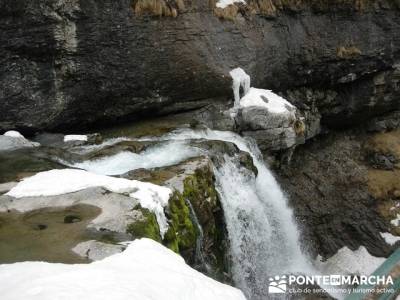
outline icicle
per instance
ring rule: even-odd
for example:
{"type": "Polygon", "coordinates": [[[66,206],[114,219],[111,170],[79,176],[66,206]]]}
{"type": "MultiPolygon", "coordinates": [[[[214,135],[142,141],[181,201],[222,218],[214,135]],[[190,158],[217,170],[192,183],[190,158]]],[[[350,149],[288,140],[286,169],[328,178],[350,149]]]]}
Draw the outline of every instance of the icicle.
{"type": "Polygon", "coordinates": [[[233,90],[235,103],[234,102],[234,107],[238,107],[240,102],[241,95],[240,94],[240,87],[242,87],[244,93],[242,96],[246,95],[250,89],[250,81],[251,81],[250,77],[243,69],[239,68],[236,68],[232,70],[231,69],[230,74],[233,80],[233,87],[232,85],[233,90]]]}

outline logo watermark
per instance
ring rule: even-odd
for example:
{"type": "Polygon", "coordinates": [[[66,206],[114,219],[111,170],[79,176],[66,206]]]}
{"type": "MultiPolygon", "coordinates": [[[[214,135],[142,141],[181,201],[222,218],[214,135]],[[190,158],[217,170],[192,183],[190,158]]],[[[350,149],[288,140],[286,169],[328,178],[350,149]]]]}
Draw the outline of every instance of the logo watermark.
{"type": "Polygon", "coordinates": [[[305,293],[309,294],[314,293],[341,293],[345,294],[358,293],[368,294],[373,293],[381,294],[386,293],[393,293],[395,289],[391,288],[393,284],[393,278],[390,276],[364,276],[342,275],[277,275],[269,278],[268,287],[268,294],[283,294],[287,293],[291,294],[298,293],[305,293]]]}
{"type": "Polygon", "coordinates": [[[280,276],[270,277],[269,280],[268,292],[271,294],[286,293],[287,289],[287,283],[286,276],[284,275],[282,276],[280,276]]]}

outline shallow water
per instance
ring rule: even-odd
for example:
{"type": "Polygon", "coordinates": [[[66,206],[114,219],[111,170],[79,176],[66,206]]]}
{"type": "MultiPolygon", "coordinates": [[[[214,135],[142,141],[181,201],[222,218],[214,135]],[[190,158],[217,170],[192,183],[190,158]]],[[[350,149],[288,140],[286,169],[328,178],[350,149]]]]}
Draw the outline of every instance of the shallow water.
{"type": "Polygon", "coordinates": [[[71,250],[75,245],[81,242],[92,239],[91,233],[86,228],[90,221],[97,217],[101,212],[100,208],[89,205],[77,205],[64,208],[45,208],[23,213],[13,211],[9,212],[0,213],[0,263],[10,263],[22,261],[40,261],[70,263],[88,263],[90,261],[75,254],[71,250]],[[72,216],[76,217],[72,223],[65,223],[66,216],[72,216]]]}

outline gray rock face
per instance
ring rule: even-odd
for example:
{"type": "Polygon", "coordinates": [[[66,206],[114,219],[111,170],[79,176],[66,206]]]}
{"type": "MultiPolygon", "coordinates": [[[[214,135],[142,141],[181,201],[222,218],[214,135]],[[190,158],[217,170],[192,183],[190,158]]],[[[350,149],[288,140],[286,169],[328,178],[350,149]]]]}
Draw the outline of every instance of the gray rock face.
{"type": "Polygon", "coordinates": [[[392,110],[399,105],[398,65],[400,49],[400,12],[393,2],[387,0],[362,10],[350,6],[321,8],[304,4],[299,8],[276,8],[271,15],[253,14],[244,9],[231,21],[218,19],[207,1],[184,1],[185,7],[176,17],[156,17],[135,13],[130,0],[81,1],[73,0],[40,0],[36,1],[0,0],[2,34],[0,40],[0,131],[13,128],[27,132],[36,130],[80,128],[86,124],[104,124],[199,108],[208,103],[227,102],[232,98],[230,70],[240,65],[252,78],[253,86],[268,88],[285,93],[289,90],[330,90],[337,95],[333,98],[322,97],[314,102],[322,116],[322,121],[331,127],[354,122],[392,110]]]}
{"type": "Polygon", "coordinates": [[[89,259],[94,261],[101,260],[109,256],[119,253],[123,251],[125,247],[120,245],[108,244],[96,241],[97,240],[92,240],[83,242],[75,246],[72,251],[81,256],[89,259]]]}
{"type": "Polygon", "coordinates": [[[333,255],[344,246],[354,250],[364,245],[373,256],[388,256],[393,250],[382,238],[380,233],[389,231],[390,226],[388,221],[378,212],[380,203],[371,194],[369,176],[369,164],[364,161],[365,151],[363,145],[368,137],[364,133],[347,131],[318,138],[298,147],[292,156],[291,163],[277,172],[278,178],[285,191],[289,194],[290,203],[293,207],[297,222],[302,230],[304,244],[308,249],[310,253],[319,254],[326,258],[333,255]]]}
{"type": "Polygon", "coordinates": [[[300,143],[304,142],[304,132],[296,132],[296,122],[302,122],[301,120],[296,118],[294,107],[289,111],[287,113],[277,114],[269,112],[267,108],[256,106],[251,106],[249,107],[241,107],[238,112],[236,118],[239,129],[244,136],[248,136],[254,138],[257,142],[261,150],[275,150],[286,149],[300,143]]]}

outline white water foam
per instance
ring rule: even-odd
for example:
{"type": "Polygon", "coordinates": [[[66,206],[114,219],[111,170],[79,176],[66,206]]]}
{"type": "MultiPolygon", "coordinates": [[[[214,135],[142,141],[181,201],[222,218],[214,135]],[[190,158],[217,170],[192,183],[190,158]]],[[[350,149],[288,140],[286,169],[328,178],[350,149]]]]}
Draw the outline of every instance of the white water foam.
{"type": "Polygon", "coordinates": [[[114,155],[94,160],[85,161],[80,163],[68,164],[69,166],[82,169],[99,174],[106,175],[119,175],[132,170],[143,168],[149,169],[150,168],[170,166],[178,163],[184,160],[201,154],[200,149],[191,147],[184,142],[178,142],[172,143],[168,142],[155,146],[151,147],[140,153],[135,153],[126,151],[118,153],[114,155]]]}

